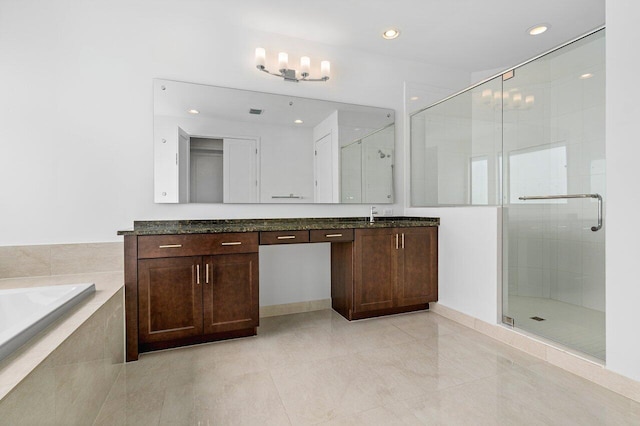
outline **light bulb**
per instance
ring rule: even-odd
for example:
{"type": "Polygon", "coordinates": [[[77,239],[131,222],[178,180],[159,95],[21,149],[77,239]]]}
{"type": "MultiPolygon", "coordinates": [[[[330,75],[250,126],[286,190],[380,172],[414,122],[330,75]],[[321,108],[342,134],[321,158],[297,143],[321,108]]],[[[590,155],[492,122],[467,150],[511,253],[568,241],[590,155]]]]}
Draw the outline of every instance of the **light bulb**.
{"type": "Polygon", "coordinates": [[[545,24],[541,24],[530,28],[527,30],[530,35],[534,36],[539,35],[547,31],[549,26],[545,24]]]}
{"type": "Polygon", "coordinates": [[[302,56],[300,60],[300,71],[303,77],[305,77],[309,75],[310,67],[310,58],[306,56],[302,56]]]}
{"type": "Polygon", "coordinates": [[[260,69],[264,69],[266,65],[266,52],[264,48],[256,48],[255,53],[255,57],[256,67],[260,69]]]}
{"type": "Polygon", "coordinates": [[[288,54],[284,52],[280,52],[278,55],[279,70],[284,70],[288,69],[288,54]]]}
{"type": "Polygon", "coordinates": [[[330,62],[325,60],[326,61],[321,61],[321,78],[329,79],[330,75],[330,62]]]}
{"type": "Polygon", "coordinates": [[[399,31],[395,29],[389,29],[383,32],[383,38],[388,39],[394,39],[398,37],[399,35],[399,31]]]}

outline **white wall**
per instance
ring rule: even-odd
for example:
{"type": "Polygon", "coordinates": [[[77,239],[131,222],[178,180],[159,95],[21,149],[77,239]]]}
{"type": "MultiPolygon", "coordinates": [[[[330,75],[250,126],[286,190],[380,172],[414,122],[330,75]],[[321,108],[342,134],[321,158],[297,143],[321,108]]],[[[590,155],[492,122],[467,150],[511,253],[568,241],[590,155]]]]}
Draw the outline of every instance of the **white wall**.
{"type": "Polygon", "coordinates": [[[606,38],[607,72],[607,128],[606,132],[607,184],[608,198],[606,216],[606,312],[607,368],[640,381],[640,338],[637,313],[640,296],[638,273],[640,230],[638,215],[640,208],[637,187],[640,180],[638,129],[640,87],[637,72],[640,67],[640,57],[636,54],[640,38],[637,32],[637,18],[640,14],[640,3],[635,0],[616,0],[606,2],[607,30],[606,38]]]}
{"type": "MultiPolygon", "coordinates": [[[[463,87],[468,81],[468,74],[421,64],[252,30],[249,23],[230,13],[231,2],[120,0],[47,2],[34,0],[0,1],[0,80],[4,82],[0,102],[0,216],[0,246],[39,244],[120,241],[115,231],[131,228],[133,220],[274,217],[367,216],[369,205],[213,205],[199,204],[173,205],[153,204],[153,115],[152,78],[161,78],[330,100],[403,110],[403,80],[410,78],[425,82],[438,82],[447,87],[463,87]],[[332,78],[326,83],[288,83],[255,70],[253,52],[259,45],[268,51],[267,65],[274,64],[278,50],[288,51],[292,64],[303,54],[312,57],[312,73],[318,71],[320,59],[332,60],[332,78]]],[[[300,284],[297,276],[280,277],[261,273],[261,293],[293,291],[300,284]]],[[[301,265],[317,263],[326,271],[330,270],[324,244],[297,250],[294,259],[301,265]]],[[[403,210],[403,143],[398,144],[395,212],[403,210]]],[[[271,264],[286,261],[285,255],[268,250],[261,254],[261,261],[271,264]]],[[[329,286],[326,272],[304,285],[319,291],[329,286]]],[[[396,126],[396,140],[403,141],[403,122],[396,126]]]]}
{"type": "Polygon", "coordinates": [[[499,286],[500,248],[499,244],[500,218],[500,209],[496,207],[443,207],[439,208],[407,208],[404,214],[413,216],[440,217],[439,238],[439,298],[438,303],[492,324],[497,323],[499,312],[499,286]]]}
{"type": "MultiPolygon", "coordinates": [[[[0,3],[0,76],[6,85],[0,103],[2,154],[0,161],[0,181],[3,187],[0,245],[117,241],[116,230],[130,227],[135,219],[152,219],[366,215],[369,206],[328,206],[158,205],[153,203],[152,78],[156,77],[369,105],[402,110],[402,82],[409,76],[419,76],[425,81],[442,81],[451,86],[464,86],[469,75],[361,52],[246,29],[241,21],[229,19],[223,2],[162,1],[86,1],[48,2],[25,0],[0,3]],[[304,52],[315,61],[325,58],[332,60],[332,78],[326,83],[288,83],[255,70],[252,57],[256,46],[266,47],[271,63],[279,49],[287,50],[293,62],[304,52]]],[[[403,126],[399,125],[396,133],[402,141],[403,126]]]]}

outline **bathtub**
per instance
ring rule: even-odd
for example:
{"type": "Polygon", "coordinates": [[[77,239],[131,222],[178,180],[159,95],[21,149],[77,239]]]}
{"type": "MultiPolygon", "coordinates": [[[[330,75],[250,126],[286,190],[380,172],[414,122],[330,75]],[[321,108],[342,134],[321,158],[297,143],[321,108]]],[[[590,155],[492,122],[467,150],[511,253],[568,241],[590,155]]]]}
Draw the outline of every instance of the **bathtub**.
{"type": "Polygon", "coordinates": [[[5,358],[57,319],[63,315],[75,305],[95,292],[95,284],[77,284],[0,290],[0,361],[5,358]]]}

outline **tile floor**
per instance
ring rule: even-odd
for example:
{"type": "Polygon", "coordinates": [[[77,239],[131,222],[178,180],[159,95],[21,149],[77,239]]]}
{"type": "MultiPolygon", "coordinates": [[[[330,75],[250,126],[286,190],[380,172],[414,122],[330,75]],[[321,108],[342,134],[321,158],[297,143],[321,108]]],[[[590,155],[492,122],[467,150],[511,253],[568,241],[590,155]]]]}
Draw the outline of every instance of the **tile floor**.
{"type": "Polygon", "coordinates": [[[508,315],[514,318],[516,327],[534,334],[551,340],[602,360],[606,359],[605,316],[604,312],[547,298],[528,297],[510,295],[508,301],[508,315]],[[532,315],[546,319],[543,321],[536,321],[531,319],[532,315]]]}
{"type": "Polygon", "coordinates": [[[138,362],[127,364],[110,393],[96,421],[95,425],[222,425],[233,424],[256,425],[322,424],[345,425],[439,424],[458,425],[603,425],[640,424],[640,404],[634,402],[431,312],[423,312],[349,322],[331,310],[260,319],[259,336],[143,355],[138,362]]]}

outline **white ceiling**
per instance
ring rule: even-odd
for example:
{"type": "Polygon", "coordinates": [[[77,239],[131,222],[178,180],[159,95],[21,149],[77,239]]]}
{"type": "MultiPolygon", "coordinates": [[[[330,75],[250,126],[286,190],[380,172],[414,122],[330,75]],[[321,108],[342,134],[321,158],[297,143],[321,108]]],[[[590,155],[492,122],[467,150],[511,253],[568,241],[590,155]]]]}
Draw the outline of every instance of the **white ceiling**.
{"type": "Polygon", "coordinates": [[[510,67],[604,24],[605,20],[605,0],[365,0],[329,0],[305,2],[290,0],[242,0],[220,5],[231,21],[249,29],[350,48],[472,72],[510,67]],[[551,24],[550,30],[540,36],[532,37],[525,30],[539,23],[551,24]],[[391,26],[401,30],[401,37],[390,41],[382,39],[381,32],[391,26]]]}

